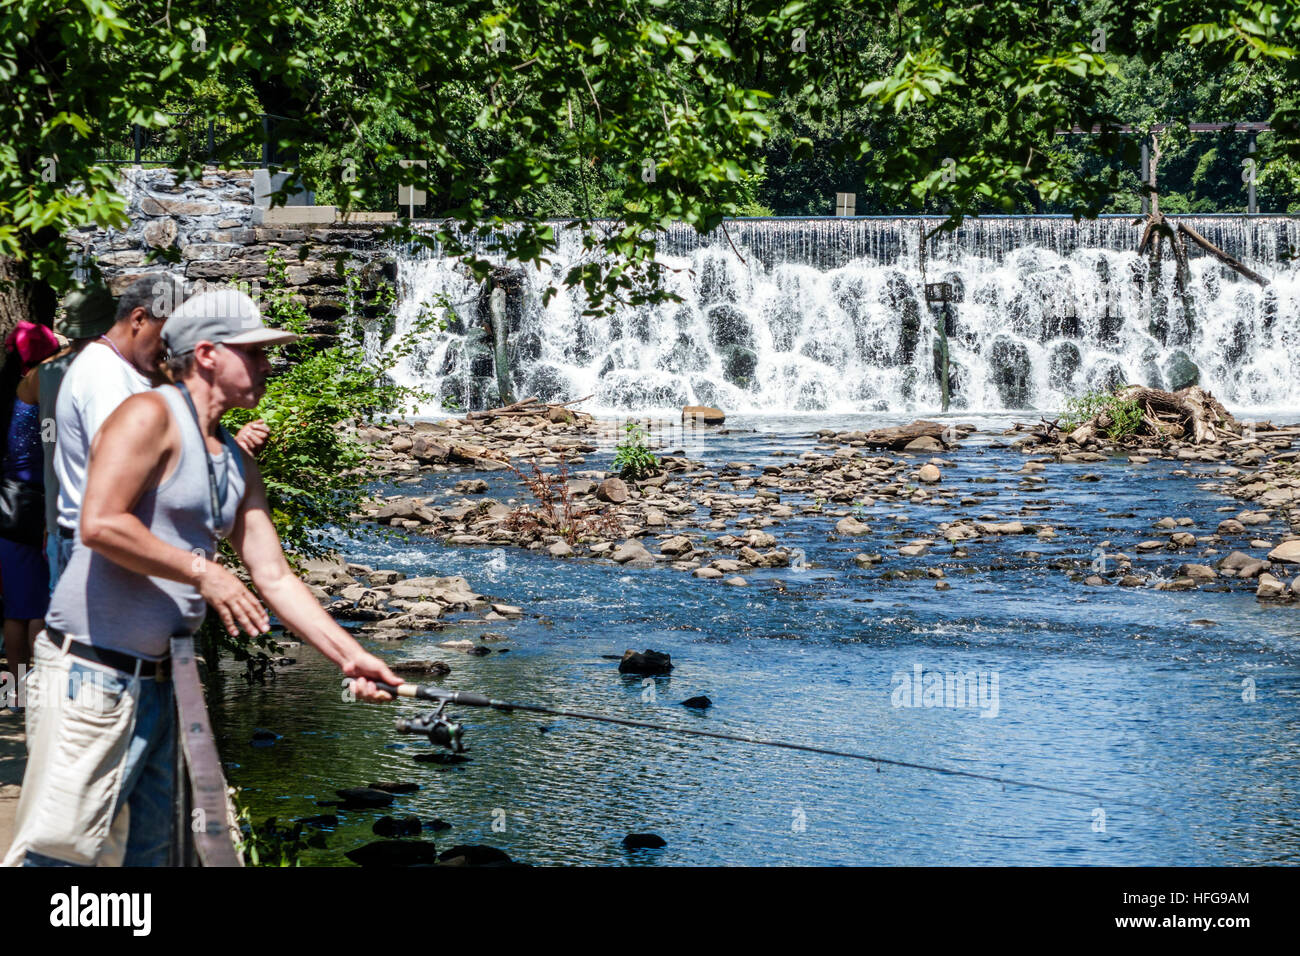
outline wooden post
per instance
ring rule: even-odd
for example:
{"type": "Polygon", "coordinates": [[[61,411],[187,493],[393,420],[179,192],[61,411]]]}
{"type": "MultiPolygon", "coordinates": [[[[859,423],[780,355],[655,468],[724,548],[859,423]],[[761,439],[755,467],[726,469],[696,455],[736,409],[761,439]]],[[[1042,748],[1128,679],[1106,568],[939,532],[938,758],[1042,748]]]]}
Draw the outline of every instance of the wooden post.
{"type": "MultiPolygon", "coordinates": [[[[1248,188],[1248,215],[1257,215],[1256,190],[1256,168],[1253,163],[1250,169],[1248,188]]],[[[1251,132],[1249,142],[1248,153],[1252,160],[1256,151],[1257,145],[1255,132],[1251,132]]]]}
{"type": "Polygon", "coordinates": [[[1142,184],[1141,211],[1143,215],[1148,215],[1150,211],[1150,202],[1147,190],[1150,180],[1150,157],[1149,144],[1144,137],[1141,149],[1141,180],[1142,184]]]}
{"type": "Polygon", "coordinates": [[[946,328],[949,315],[950,303],[945,302],[938,315],[938,337],[940,357],[941,411],[946,413],[949,409],[950,397],[949,349],[946,328]]]}

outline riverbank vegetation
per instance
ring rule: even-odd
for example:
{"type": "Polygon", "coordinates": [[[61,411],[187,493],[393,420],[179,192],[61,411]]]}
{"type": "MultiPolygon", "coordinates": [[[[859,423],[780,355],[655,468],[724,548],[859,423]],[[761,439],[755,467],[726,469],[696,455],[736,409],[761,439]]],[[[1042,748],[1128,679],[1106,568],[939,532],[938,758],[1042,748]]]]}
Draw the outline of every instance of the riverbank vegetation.
{"type": "Polygon", "coordinates": [[[1119,134],[1117,124],[1163,125],[1161,181],[1166,212],[1243,209],[1246,135],[1189,135],[1188,121],[1271,121],[1273,132],[1259,136],[1257,188],[1264,210],[1296,207],[1300,153],[1300,14],[1295,7],[1239,1],[1052,4],[1001,0],[987,4],[625,0],[583,8],[552,0],[517,7],[489,0],[438,3],[385,0],[218,4],[188,0],[96,3],[89,9],[7,0],[0,7],[0,71],[9,92],[0,110],[12,144],[0,153],[0,277],[12,280],[0,294],[0,328],[21,317],[48,322],[72,272],[64,237],[79,225],[122,225],[125,204],[105,157],[119,157],[134,127],[179,168],[197,177],[210,144],[217,163],[262,156],[300,177],[324,201],[352,208],[393,209],[399,183],[414,181],[429,193],[423,212],[438,223],[418,238],[466,260],[480,278],[491,268],[478,243],[507,222],[497,250],[536,263],[555,247],[554,217],[575,217],[585,250],[599,253],[556,279],[585,290],[593,313],[665,297],[653,255],[656,231],[673,220],[712,230],[728,215],[830,213],[833,192],[857,193],[856,213],[926,211],[960,217],[983,212],[1061,211],[1084,216],[1137,209],[1138,136],[1119,134]],[[1077,127],[1098,135],[1057,135],[1077,127]],[[220,128],[208,143],[207,118],[220,128]]]}

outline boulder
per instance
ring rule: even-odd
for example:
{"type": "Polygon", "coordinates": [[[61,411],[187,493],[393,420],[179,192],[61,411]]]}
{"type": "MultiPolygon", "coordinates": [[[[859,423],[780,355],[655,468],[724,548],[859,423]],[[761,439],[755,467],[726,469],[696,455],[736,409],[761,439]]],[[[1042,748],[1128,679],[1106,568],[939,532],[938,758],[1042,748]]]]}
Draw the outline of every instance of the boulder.
{"type": "Polygon", "coordinates": [[[393,838],[418,835],[422,829],[422,824],[417,817],[411,816],[400,818],[394,818],[390,816],[383,816],[372,825],[372,831],[379,836],[393,838]]]}
{"type": "Polygon", "coordinates": [[[437,860],[444,865],[459,865],[480,866],[509,865],[513,863],[510,857],[503,851],[497,848],[485,845],[456,845],[439,855],[437,860]]]}
{"type": "Polygon", "coordinates": [[[939,468],[932,464],[925,464],[917,472],[917,477],[919,481],[929,484],[937,483],[942,480],[942,474],[939,468]]]}
{"type": "Polygon", "coordinates": [[[674,556],[689,554],[693,551],[693,546],[691,542],[687,537],[679,535],[669,538],[661,543],[660,548],[661,552],[667,555],[674,556]]]}
{"type": "Polygon", "coordinates": [[[1285,596],[1287,590],[1285,585],[1271,574],[1265,573],[1260,575],[1258,586],[1256,592],[1257,598],[1268,599],[1277,599],[1285,596]]]}
{"type": "Polygon", "coordinates": [[[337,790],[336,792],[342,800],[345,807],[364,808],[380,808],[390,806],[393,801],[393,796],[386,792],[368,787],[358,787],[337,790]]]}
{"type": "Polygon", "coordinates": [[[888,448],[894,450],[903,450],[917,438],[926,437],[941,439],[945,429],[940,423],[924,420],[918,420],[908,425],[876,429],[861,435],[860,440],[869,448],[888,448]]]}
{"type": "Polygon", "coordinates": [[[1205,565],[1195,564],[1182,564],[1179,569],[1179,576],[1188,577],[1200,581],[1212,580],[1218,577],[1217,573],[1211,568],[1205,565]]]}
{"type": "Polygon", "coordinates": [[[627,650],[620,661],[619,672],[624,674],[655,675],[667,675],[674,669],[669,654],[648,649],[642,652],[627,650]]]}
{"type": "Polygon", "coordinates": [[[616,547],[610,556],[615,563],[626,564],[630,562],[648,560],[653,561],[653,557],[638,539],[633,538],[625,541],[616,547]]]}
{"type": "Polygon", "coordinates": [[[1269,552],[1268,557],[1270,561],[1285,563],[1300,564],[1300,540],[1286,541],[1269,552]]]}
{"type": "Polygon", "coordinates": [[[356,865],[380,867],[386,866],[401,867],[416,865],[432,865],[438,861],[435,845],[428,842],[399,840],[384,840],[371,843],[347,852],[343,854],[356,865]]]}
{"type": "Polygon", "coordinates": [[[657,849],[665,847],[667,843],[662,837],[652,833],[627,834],[623,839],[622,844],[624,848],[629,850],[644,849],[657,849]]]}
{"type": "Polygon", "coordinates": [[[943,451],[945,447],[938,439],[928,436],[921,436],[907,443],[902,450],[906,452],[920,453],[937,452],[943,451]]]}
{"type": "Polygon", "coordinates": [[[549,546],[548,553],[553,557],[562,558],[571,556],[574,552],[572,547],[567,543],[563,541],[559,541],[549,546]]]}
{"type": "Polygon", "coordinates": [[[625,502],[630,498],[626,483],[622,479],[615,477],[610,477],[601,482],[596,491],[596,496],[598,500],[614,504],[620,504],[625,502]]]}
{"type": "Polygon", "coordinates": [[[696,406],[688,405],[682,407],[682,420],[692,420],[700,424],[712,425],[721,424],[725,421],[725,413],[719,409],[707,406],[696,406]]]}
{"type": "Polygon", "coordinates": [[[1028,532],[1025,527],[1019,520],[1000,523],[985,523],[977,522],[974,528],[981,534],[1023,534],[1028,532]]]}
{"type": "Polygon", "coordinates": [[[836,533],[847,536],[861,536],[871,534],[871,528],[854,517],[845,517],[836,523],[836,533]]]}
{"type": "Polygon", "coordinates": [[[411,660],[397,661],[390,663],[390,668],[396,673],[400,675],[433,676],[444,676],[451,672],[451,667],[442,660],[411,660]]]}
{"type": "Polygon", "coordinates": [[[451,455],[450,445],[432,440],[426,436],[418,435],[413,438],[410,453],[416,460],[425,463],[432,462],[445,463],[451,455]]]}

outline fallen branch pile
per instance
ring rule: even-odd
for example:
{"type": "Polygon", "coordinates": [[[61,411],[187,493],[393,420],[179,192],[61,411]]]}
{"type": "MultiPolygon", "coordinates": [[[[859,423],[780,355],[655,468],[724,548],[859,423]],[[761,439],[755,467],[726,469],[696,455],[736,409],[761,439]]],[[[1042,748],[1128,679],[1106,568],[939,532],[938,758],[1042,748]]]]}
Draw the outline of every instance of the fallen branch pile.
{"type": "MultiPolygon", "coordinates": [[[[1141,413],[1141,420],[1131,437],[1162,442],[1177,440],[1194,444],[1206,444],[1239,439],[1242,433],[1242,426],[1210,392],[1194,386],[1172,393],[1159,389],[1130,385],[1116,393],[1116,398],[1125,402],[1134,402],[1141,413]]],[[[1107,435],[1113,424],[1110,413],[1103,411],[1077,427],[1067,437],[1078,446],[1107,435]]]]}

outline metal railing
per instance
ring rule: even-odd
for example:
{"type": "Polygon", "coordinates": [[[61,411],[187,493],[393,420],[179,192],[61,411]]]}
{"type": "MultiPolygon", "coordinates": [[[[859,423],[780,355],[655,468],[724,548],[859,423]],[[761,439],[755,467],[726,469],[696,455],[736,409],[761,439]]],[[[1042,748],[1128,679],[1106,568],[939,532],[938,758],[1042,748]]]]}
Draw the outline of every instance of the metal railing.
{"type": "Polygon", "coordinates": [[[193,637],[173,637],[171,641],[171,662],[177,721],[175,766],[177,803],[170,864],[174,866],[235,867],[244,865],[230,828],[226,784],[199,677],[193,637]]]}
{"type": "Polygon", "coordinates": [[[276,114],[259,114],[255,122],[244,124],[208,118],[196,113],[164,113],[177,120],[164,129],[150,129],[134,124],[126,135],[109,144],[109,154],[97,159],[99,163],[129,165],[170,165],[183,155],[210,164],[218,158],[224,166],[271,166],[276,160],[273,129],[277,122],[290,119],[276,114]],[[226,156],[224,148],[236,136],[245,135],[260,126],[260,145],[226,156]]]}

